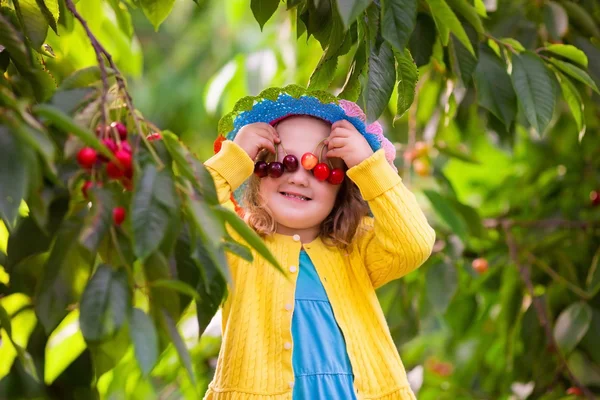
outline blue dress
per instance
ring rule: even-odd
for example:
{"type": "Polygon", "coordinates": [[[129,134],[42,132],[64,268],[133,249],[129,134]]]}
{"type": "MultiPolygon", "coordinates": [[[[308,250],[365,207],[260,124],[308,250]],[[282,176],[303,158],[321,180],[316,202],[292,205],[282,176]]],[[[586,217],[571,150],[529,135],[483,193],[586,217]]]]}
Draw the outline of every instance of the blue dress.
{"type": "Polygon", "coordinates": [[[347,399],[351,400],[356,399],[353,382],[353,374],[343,335],[335,319],[333,311],[323,286],[312,262],[306,252],[302,250],[300,254],[299,271],[295,295],[295,304],[292,320],[292,334],[294,345],[292,358],[295,380],[293,395],[293,400],[347,399]]]}

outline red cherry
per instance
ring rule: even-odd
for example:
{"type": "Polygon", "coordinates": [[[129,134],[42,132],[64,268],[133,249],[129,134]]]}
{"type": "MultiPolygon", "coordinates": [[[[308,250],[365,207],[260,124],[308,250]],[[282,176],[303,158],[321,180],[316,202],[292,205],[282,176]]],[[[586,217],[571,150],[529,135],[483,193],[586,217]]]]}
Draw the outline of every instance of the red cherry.
{"type": "Polygon", "coordinates": [[[89,147],[84,147],[78,152],[77,159],[80,166],[84,168],[89,169],[94,165],[97,159],[97,152],[93,149],[89,147]]]}
{"type": "Polygon", "coordinates": [[[106,166],[106,170],[107,174],[110,178],[115,179],[121,178],[124,174],[124,169],[122,169],[119,165],[112,161],[109,161],[106,166]]]}
{"type": "Polygon", "coordinates": [[[301,159],[301,163],[303,167],[307,170],[312,170],[318,163],[318,159],[314,154],[310,153],[305,153],[302,157],[301,159]]]}
{"type": "Polygon", "coordinates": [[[133,177],[133,168],[129,168],[124,171],[124,177],[131,180],[133,177]]]}
{"type": "Polygon", "coordinates": [[[119,150],[115,153],[115,157],[119,162],[122,167],[122,169],[126,170],[131,169],[132,164],[132,160],[131,153],[128,152],[124,150],[119,150]]]}
{"type": "Polygon", "coordinates": [[[328,182],[335,185],[338,185],[342,183],[344,179],[345,175],[344,171],[340,168],[334,168],[330,173],[328,178],[327,179],[328,182]]]}
{"type": "Polygon", "coordinates": [[[268,164],[263,161],[259,161],[255,163],[254,172],[254,174],[261,178],[268,176],[268,164]]]}
{"type": "Polygon", "coordinates": [[[157,132],[156,132],[147,136],[146,138],[148,141],[152,141],[159,140],[162,138],[161,134],[157,132]]]}
{"type": "Polygon", "coordinates": [[[274,178],[278,178],[282,176],[284,172],[284,167],[282,163],[275,161],[277,162],[270,162],[268,165],[268,173],[270,177],[274,178]]]}
{"type": "Polygon", "coordinates": [[[571,387],[567,389],[566,394],[568,395],[583,396],[583,391],[578,387],[571,387]]]}
{"type": "Polygon", "coordinates": [[[120,148],[125,151],[129,153],[132,153],[132,150],[130,144],[126,141],[122,141],[120,144],[120,148]]]}
{"type": "Polygon", "coordinates": [[[592,204],[592,206],[599,206],[600,204],[600,194],[598,191],[594,190],[592,191],[591,191],[589,196],[592,204]]]}
{"type": "Polygon", "coordinates": [[[121,225],[124,220],[126,215],[126,210],[122,207],[115,207],[113,210],[113,220],[116,225],[121,225]]]}
{"type": "Polygon", "coordinates": [[[283,159],[283,164],[285,168],[288,172],[294,172],[297,170],[298,166],[298,162],[297,158],[293,155],[286,155],[283,159]]]}
{"type": "Polygon", "coordinates": [[[116,130],[121,140],[125,140],[127,136],[127,129],[124,124],[123,124],[120,122],[114,122],[109,126],[115,130],[116,130]]]}
{"type": "MultiPolygon", "coordinates": [[[[118,150],[117,145],[112,139],[106,138],[101,140],[102,144],[112,153],[114,153],[118,150]]],[[[99,153],[98,157],[101,161],[106,162],[110,159],[107,157],[99,153]]]]}
{"type": "Polygon", "coordinates": [[[328,165],[324,163],[318,163],[314,168],[313,173],[316,179],[320,181],[324,181],[328,178],[330,173],[330,169],[328,165]]]}
{"type": "Polygon", "coordinates": [[[85,181],[81,189],[83,195],[85,199],[88,199],[88,191],[93,185],[94,184],[90,181],[85,181]]]}

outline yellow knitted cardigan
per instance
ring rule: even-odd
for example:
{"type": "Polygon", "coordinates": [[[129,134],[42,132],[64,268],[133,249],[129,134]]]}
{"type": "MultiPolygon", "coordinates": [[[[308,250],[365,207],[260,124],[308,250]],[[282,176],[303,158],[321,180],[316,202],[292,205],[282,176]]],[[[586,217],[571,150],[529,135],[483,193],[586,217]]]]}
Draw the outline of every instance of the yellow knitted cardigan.
{"type": "MultiPolygon", "coordinates": [[[[404,185],[398,175],[386,161],[383,150],[379,150],[363,162],[347,171],[347,176],[356,183],[375,217],[364,218],[348,250],[327,246],[318,238],[309,243],[301,244],[298,236],[272,235],[264,239],[268,248],[285,269],[286,277],[253,251],[254,261],[250,263],[238,257],[227,256],[234,284],[223,307],[223,340],[214,377],[205,396],[205,400],[275,400],[292,399],[294,376],[292,365],[293,346],[291,328],[299,256],[302,246],[309,255],[324,286],[338,324],[344,336],[354,375],[354,384],[358,399],[416,399],[407,382],[406,373],[376,295],[375,289],[416,269],[430,256],[435,238],[434,230],[429,225],[414,196],[404,185]]],[[[253,173],[253,161],[236,143],[225,141],[220,152],[207,161],[206,165],[214,179],[221,202],[226,204],[232,191],[241,185],[253,173]]]]}

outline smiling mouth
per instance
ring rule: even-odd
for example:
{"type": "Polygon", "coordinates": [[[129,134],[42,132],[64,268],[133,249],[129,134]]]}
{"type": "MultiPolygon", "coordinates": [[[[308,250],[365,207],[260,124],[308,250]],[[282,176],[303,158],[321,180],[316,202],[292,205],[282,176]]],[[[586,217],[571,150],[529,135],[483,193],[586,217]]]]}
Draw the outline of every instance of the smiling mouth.
{"type": "Polygon", "coordinates": [[[284,196],[289,198],[296,199],[304,201],[309,201],[313,199],[301,195],[289,193],[287,192],[280,192],[280,194],[284,196]]]}

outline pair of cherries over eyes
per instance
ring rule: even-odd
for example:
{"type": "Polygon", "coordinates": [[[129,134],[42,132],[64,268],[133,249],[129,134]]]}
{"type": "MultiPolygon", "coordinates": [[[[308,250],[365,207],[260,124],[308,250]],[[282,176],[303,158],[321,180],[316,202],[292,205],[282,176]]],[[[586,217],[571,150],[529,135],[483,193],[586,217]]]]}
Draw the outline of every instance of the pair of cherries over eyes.
{"type": "MultiPolygon", "coordinates": [[[[340,168],[331,169],[326,163],[320,162],[316,155],[312,153],[305,153],[301,160],[301,165],[307,170],[312,170],[316,180],[323,181],[327,180],[330,184],[338,185],[343,182],[345,175],[344,171],[340,168]]],[[[276,161],[268,163],[264,161],[259,161],[255,163],[254,174],[261,178],[269,176],[273,178],[278,178],[282,176],[285,171],[290,172],[294,172],[298,169],[299,165],[298,159],[293,155],[287,154],[281,162],[276,161]]]]}

